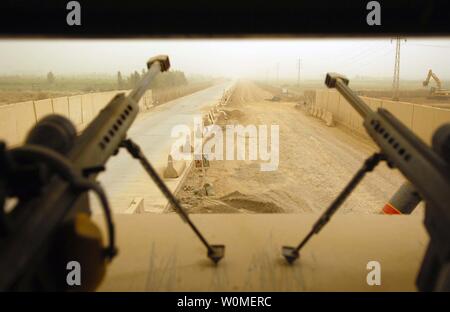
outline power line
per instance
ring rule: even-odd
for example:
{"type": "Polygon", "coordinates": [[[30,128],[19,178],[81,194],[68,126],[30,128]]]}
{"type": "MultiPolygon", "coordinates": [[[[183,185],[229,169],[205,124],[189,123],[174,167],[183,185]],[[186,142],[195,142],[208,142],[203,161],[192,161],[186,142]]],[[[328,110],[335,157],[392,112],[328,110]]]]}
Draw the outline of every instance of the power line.
{"type": "Polygon", "coordinates": [[[375,49],[369,53],[366,54],[365,57],[358,59],[360,60],[355,60],[351,63],[347,65],[344,64],[347,70],[361,69],[377,61],[381,63],[385,62],[385,60],[381,59],[383,57],[389,53],[393,52],[392,46],[383,46],[385,47],[375,49]],[[370,53],[370,57],[366,57],[369,55],[370,53]]]}
{"type": "Polygon", "coordinates": [[[349,58],[347,61],[354,62],[354,61],[365,57],[368,55],[373,53],[377,51],[377,50],[378,49],[374,48],[376,44],[374,44],[366,46],[366,49],[361,50],[359,53],[349,58]]]}
{"type": "Polygon", "coordinates": [[[413,43],[408,44],[411,46],[417,46],[428,47],[439,48],[443,48],[450,49],[450,46],[440,45],[435,45],[425,44],[413,43]]]}
{"type": "Polygon", "coordinates": [[[356,58],[360,56],[361,54],[371,50],[371,49],[375,43],[371,42],[367,43],[360,43],[358,44],[354,47],[352,47],[353,51],[349,54],[346,50],[345,53],[340,53],[347,48],[342,48],[341,51],[337,51],[334,52],[335,56],[333,58],[333,62],[347,62],[356,58]]]}
{"type": "Polygon", "coordinates": [[[392,47],[386,46],[384,47],[379,49],[375,49],[365,54],[364,57],[354,60],[353,60],[351,64],[349,64],[350,67],[361,66],[361,64],[364,64],[368,62],[366,61],[373,62],[374,60],[378,60],[378,57],[381,57],[380,52],[384,52],[387,50],[392,50],[392,47]]]}
{"type": "Polygon", "coordinates": [[[360,67],[364,67],[373,63],[376,61],[380,61],[379,58],[391,53],[394,49],[391,47],[389,47],[383,50],[380,50],[382,53],[376,56],[376,58],[372,58],[367,62],[360,63],[358,66],[360,67]]]}
{"type": "MultiPolygon", "coordinates": [[[[376,43],[371,45],[370,44],[360,51],[352,56],[345,59],[337,63],[343,63],[341,64],[345,66],[351,68],[358,65],[361,61],[363,64],[366,60],[371,59],[374,54],[378,54],[380,50],[384,48],[385,50],[385,45],[380,45],[376,43]]],[[[337,59],[333,58],[334,62],[335,64],[337,59]]]]}

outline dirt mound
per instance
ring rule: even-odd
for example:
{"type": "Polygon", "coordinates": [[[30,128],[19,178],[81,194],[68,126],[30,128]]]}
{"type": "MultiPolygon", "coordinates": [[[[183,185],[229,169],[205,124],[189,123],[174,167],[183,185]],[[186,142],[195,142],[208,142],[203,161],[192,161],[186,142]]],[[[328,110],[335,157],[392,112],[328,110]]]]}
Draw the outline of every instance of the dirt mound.
{"type": "Polygon", "coordinates": [[[215,199],[206,197],[203,197],[198,203],[197,205],[193,206],[189,209],[189,213],[237,213],[242,212],[242,210],[238,208],[231,206],[224,202],[220,200],[215,199]]]}
{"type": "Polygon", "coordinates": [[[245,113],[240,110],[235,109],[233,110],[224,110],[229,118],[234,119],[239,119],[245,116],[245,113]]]}
{"type": "Polygon", "coordinates": [[[236,109],[231,110],[223,109],[226,115],[224,115],[220,114],[218,119],[216,123],[220,126],[224,126],[228,124],[243,122],[246,120],[246,116],[244,112],[240,110],[236,109]]]}
{"type": "Polygon", "coordinates": [[[238,191],[237,190],[220,198],[221,201],[231,206],[236,208],[258,213],[276,213],[285,212],[282,208],[278,206],[274,203],[269,201],[263,201],[259,196],[251,195],[247,195],[243,194],[238,191]]]}
{"type": "Polygon", "coordinates": [[[192,196],[184,196],[180,198],[181,201],[189,213],[278,213],[285,212],[285,210],[270,200],[266,200],[263,196],[253,195],[248,195],[241,193],[238,191],[234,191],[224,196],[217,198],[196,194],[192,196]]]}

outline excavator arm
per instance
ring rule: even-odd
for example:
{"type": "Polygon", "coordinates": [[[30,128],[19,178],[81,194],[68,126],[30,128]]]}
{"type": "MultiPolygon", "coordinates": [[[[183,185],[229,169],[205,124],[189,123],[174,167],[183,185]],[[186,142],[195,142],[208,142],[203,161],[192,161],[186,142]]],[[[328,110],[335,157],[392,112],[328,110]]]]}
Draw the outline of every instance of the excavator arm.
{"type": "Polygon", "coordinates": [[[440,80],[436,75],[437,74],[433,73],[431,69],[428,72],[428,73],[427,77],[425,81],[423,81],[423,86],[428,86],[431,77],[432,78],[435,80],[437,87],[438,90],[440,90],[442,89],[441,85],[441,81],[440,80]]]}

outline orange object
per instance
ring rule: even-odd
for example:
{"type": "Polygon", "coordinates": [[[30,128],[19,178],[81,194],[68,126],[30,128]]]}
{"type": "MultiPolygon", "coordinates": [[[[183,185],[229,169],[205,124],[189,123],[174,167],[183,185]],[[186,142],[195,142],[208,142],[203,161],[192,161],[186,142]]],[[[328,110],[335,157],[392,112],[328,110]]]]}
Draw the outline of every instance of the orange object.
{"type": "Polygon", "coordinates": [[[388,203],[383,207],[382,211],[384,214],[391,215],[401,215],[402,213],[397,209],[389,203],[388,203]]]}

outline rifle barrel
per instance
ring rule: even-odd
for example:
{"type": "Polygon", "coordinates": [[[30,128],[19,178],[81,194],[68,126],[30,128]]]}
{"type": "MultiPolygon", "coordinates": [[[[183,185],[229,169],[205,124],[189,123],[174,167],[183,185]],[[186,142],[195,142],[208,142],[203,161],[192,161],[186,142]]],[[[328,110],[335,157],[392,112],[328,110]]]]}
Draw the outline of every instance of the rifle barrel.
{"type": "Polygon", "coordinates": [[[141,98],[145,93],[149,87],[155,76],[161,72],[162,70],[161,64],[158,62],[156,62],[151,65],[149,69],[141,79],[137,87],[131,91],[131,93],[127,96],[131,99],[136,103],[138,103],[141,98]]]}
{"type": "Polygon", "coordinates": [[[336,88],[341,94],[354,108],[364,119],[373,114],[373,112],[368,105],[357,96],[348,86],[349,80],[344,76],[340,74],[336,73],[327,73],[325,83],[329,88],[336,88]]]}
{"type": "Polygon", "coordinates": [[[336,82],[336,88],[341,94],[352,106],[360,115],[364,118],[371,115],[373,112],[370,107],[355,94],[348,86],[343,80],[339,79],[336,82]]]}

